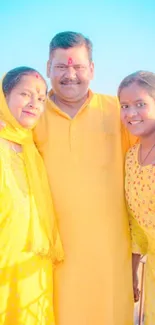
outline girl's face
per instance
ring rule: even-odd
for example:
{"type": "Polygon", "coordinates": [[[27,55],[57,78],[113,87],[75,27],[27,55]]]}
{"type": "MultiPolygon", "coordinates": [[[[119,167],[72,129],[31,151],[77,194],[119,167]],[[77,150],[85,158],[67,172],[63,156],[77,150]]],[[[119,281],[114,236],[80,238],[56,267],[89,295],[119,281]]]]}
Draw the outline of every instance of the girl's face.
{"type": "Polygon", "coordinates": [[[40,116],[44,110],[44,105],[46,97],[47,88],[45,83],[42,79],[37,73],[34,73],[30,75],[24,75],[19,82],[6,97],[6,101],[10,110],[12,114],[19,123],[20,124],[25,128],[32,128],[36,123],[40,117],[40,116]]]}
{"type": "Polygon", "coordinates": [[[146,136],[155,131],[155,102],[154,98],[150,96],[148,92],[144,87],[140,86],[135,82],[131,84],[130,85],[123,88],[120,93],[119,99],[121,107],[121,118],[123,123],[131,133],[139,137],[144,136],[146,136]]]}

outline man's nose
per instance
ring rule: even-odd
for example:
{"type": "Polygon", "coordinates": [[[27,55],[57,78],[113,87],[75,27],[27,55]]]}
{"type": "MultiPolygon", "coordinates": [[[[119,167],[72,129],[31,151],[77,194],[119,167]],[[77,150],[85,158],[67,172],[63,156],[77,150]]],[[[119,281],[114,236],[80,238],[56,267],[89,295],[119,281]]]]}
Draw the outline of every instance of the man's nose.
{"type": "Polygon", "coordinates": [[[76,70],[73,68],[75,67],[69,66],[66,71],[66,76],[70,78],[74,78],[76,75],[76,70]]]}

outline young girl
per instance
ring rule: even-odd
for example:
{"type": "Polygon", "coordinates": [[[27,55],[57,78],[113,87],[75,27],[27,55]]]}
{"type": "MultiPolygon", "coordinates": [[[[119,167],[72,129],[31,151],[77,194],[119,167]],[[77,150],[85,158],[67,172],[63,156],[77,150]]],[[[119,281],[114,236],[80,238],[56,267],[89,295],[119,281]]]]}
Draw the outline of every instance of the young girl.
{"type": "Polygon", "coordinates": [[[121,107],[121,115],[122,121],[127,128],[132,134],[137,136],[140,140],[139,144],[137,144],[130,149],[127,154],[125,168],[126,173],[125,180],[125,191],[130,219],[130,226],[132,239],[133,255],[133,283],[135,299],[136,301],[138,299],[137,278],[137,271],[141,255],[147,254],[145,286],[145,325],[151,325],[155,324],[155,74],[150,72],[143,71],[139,71],[126,77],[119,86],[118,95],[121,107]]]}
{"type": "Polygon", "coordinates": [[[6,126],[0,130],[0,325],[54,325],[53,304],[53,282],[52,284],[53,265],[63,259],[63,253],[56,225],[55,217],[49,188],[45,170],[42,160],[33,142],[32,134],[32,130],[44,110],[44,105],[46,98],[47,88],[46,83],[42,76],[34,69],[26,67],[19,67],[8,72],[3,79],[0,88],[0,119],[6,126]]]}

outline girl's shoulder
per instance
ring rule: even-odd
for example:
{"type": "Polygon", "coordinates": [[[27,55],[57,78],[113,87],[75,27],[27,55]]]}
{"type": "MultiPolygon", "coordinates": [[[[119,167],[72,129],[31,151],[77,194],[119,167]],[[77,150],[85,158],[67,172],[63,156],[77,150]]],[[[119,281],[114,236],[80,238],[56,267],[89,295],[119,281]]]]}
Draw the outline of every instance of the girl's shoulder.
{"type": "Polygon", "coordinates": [[[139,144],[136,144],[133,146],[127,151],[126,156],[126,160],[129,159],[133,158],[133,156],[134,158],[137,153],[138,147],[139,149],[139,144]]]}

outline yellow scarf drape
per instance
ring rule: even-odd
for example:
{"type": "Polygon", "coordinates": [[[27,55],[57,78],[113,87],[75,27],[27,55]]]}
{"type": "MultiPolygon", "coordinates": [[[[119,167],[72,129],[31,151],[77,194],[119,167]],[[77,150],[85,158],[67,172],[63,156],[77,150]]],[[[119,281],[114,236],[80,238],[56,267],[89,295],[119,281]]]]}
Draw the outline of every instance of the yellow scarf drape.
{"type": "Polygon", "coordinates": [[[41,157],[34,144],[31,130],[23,128],[16,120],[11,113],[7,105],[4,94],[2,88],[2,82],[0,85],[0,121],[4,121],[6,125],[0,132],[0,137],[5,139],[22,145],[25,166],[29,184],[30,194],[30,228],[29,239],[28,244],[26,250],[34,252],[36,254],[47,256],[55,262],[63,260],[63,252],[59,235],[57,229],[55,215],[53,206],[51,196],[50,190],[44,165],[41,157]]]}

